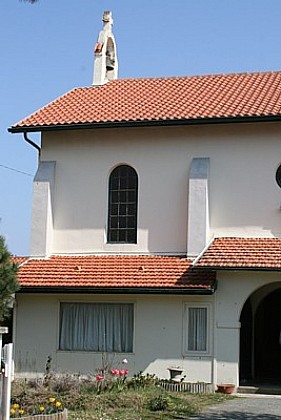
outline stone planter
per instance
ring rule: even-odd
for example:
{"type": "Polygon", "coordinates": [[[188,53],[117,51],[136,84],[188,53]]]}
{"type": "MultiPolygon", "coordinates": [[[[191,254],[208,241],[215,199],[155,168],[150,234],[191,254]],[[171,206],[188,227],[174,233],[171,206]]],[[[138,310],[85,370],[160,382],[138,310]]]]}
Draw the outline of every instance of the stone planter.
{"type": "Polygon", "coordinates": [[[227,394],[232,394],[235,388],[235,385],[233,384],[218,384],[217,387],[217,392],[227,394]]]}
{"type": "Polygon", "coordinates": [[[179,367],[170,367],[168,369],[170,373],[170,380],[174,382],[181,382],[183,379],[182,375],[183,369],[179,367]]]}

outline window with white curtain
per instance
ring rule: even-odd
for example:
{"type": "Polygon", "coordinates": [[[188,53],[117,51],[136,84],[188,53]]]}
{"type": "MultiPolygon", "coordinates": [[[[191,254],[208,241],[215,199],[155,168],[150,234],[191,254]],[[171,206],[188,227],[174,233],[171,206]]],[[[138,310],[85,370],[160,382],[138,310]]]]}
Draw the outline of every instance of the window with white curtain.
{"type": "Polygon", "coordinates": [[[133,352],[133,346],[134,304],[128,303],[60,303],[60,317],[59,350],[78,351],[115,352],[133,352]]]}
{"type": "Polygon", "coordinates": [[[185,336],[184,353],[209,353],[210,349],[209,342],[209,327],[210,309],[209,305],[185,304],[185,336]]]}

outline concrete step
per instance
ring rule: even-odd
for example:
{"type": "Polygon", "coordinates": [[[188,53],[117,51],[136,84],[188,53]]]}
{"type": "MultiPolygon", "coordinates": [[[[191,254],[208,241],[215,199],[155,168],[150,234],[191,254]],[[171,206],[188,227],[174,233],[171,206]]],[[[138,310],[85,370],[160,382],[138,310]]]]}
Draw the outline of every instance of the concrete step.
{"type": "Polygon", "coordinates": [[[281,386],[269,385],[257,385],[253,386],[239,386],[237,389],[237,393],[244,394],[254,394],[273,395],[281,395],[281,386]]]}

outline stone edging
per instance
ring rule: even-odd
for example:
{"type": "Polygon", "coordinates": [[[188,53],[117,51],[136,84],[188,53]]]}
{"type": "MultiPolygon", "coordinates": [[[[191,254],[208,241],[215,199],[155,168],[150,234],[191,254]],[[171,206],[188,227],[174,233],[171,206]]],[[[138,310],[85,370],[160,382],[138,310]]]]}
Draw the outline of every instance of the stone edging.
{"type": "Polygon", "coordinates": [[[67,420],[68,415],[66,410],[65,408],[62,412],[51,414],[40,414],[32,416],[26,416],[18,418],[14,418],[14,420],[67,420]]]}
{"type": "Polygon", "coordinates": [[[181,392],[183,391],[193,393],[202,393],[206,394],[209,393],[213,393],[215,392],[215,388],[214,384],[201,382],[195,383],[184,382],[174,383],[170,382],[160,381],[160,385],[166,390],[168,391],[181,392]]]}

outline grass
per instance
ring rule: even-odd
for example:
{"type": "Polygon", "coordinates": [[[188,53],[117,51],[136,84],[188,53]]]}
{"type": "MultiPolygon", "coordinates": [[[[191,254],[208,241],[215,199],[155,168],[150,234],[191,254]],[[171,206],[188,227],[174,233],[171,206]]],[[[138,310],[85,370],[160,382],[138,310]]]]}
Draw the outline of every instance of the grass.
{"type": "Polygon", "coordinates": [[[123,385],[122,389],[116,387],[114,382],[110,383],[104,390],[100,388],[94,378],[83,379],[74,375],[65,375],[61,376],[49,376],[48,380],[24,381],[15,381],[12,388],[12,403],[17,404],[24,409],[25,413],[38,412],[39,406],[50,407],[49,398],[54,398],[62,403],[60,410],[64,407],[68,409],[69,420],[112,420],[116,419],[129,420],[172,419],[187,419],[190,415],[198,413],[207,406],[225,401],[231,397],[221,394],[190,394],[186,392],[169,392],[163,389],[153,377],[143,377],[139,375],[136,379],[128,380],[123,385]]]}
{"type": "Polygon", "coordinates": [[[173,393],[152,387],[142,390],[126,390],[119,393],[101,394],[98,399],[94,398],[89,398],[84,411],[69,411],[69,419],[74,420],[86,419],[101,420],[113,419],[132,420],[167,419],[187,419],[190,415],[198,413],[206,406],[215,404],[226,400],[230,398],[222,394],[189,394],[184,392],[178,393],[173,393]],[[162,410],[152,410],[151,402],[160,397],[166,399],[168,405],[162,410]]]}
{"type": "Polygon", "coordinates": [[[163,418],[162,413],[152,412],[149,408],[150,401],[162,394],[161,391],[150,386],[149,388],[141,390],[129,390],[127,389],[120,392],[113,391],[109,393],[103,393],[97,396],[87,395],[86,405],[84,410],[75,411],[70,412],[70,419],[125,419],[136,419],[163,418]]]}

